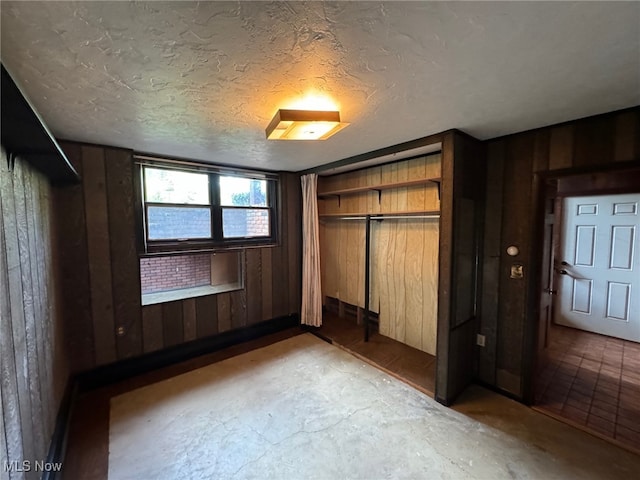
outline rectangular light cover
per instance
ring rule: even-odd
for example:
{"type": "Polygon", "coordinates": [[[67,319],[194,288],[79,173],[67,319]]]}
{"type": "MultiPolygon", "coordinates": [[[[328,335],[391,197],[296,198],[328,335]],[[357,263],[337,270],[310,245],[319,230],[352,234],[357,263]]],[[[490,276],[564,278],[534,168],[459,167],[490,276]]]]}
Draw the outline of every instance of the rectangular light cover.
{"type": "Polygon", "coordinates": [[[340,122],[340,115],[338,111],[287,110],[281,109],[276,114],[266,130],[267,139],[274,140],[323,140],[328,138],[350,124],[340,122]]]}

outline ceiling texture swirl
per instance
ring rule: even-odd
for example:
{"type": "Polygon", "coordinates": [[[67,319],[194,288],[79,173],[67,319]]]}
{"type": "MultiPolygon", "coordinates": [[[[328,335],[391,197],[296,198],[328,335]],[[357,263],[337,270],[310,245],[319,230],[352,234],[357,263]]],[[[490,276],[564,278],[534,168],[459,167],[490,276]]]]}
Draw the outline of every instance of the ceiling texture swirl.
{"type": "Polygon", "coordinates": [[[302,170],[453,128],[485,139],[640,104],[640,3],[590,2],[160,2],[1,2],[1,59],[57,138],[132,148],[138,152],[273,170],[302,170]],[[339,108],[342,119],[352,125],[325,141],[268,141],[264,130],[278,109],[299,106],[311,97],[319,97],[339,108]]]}

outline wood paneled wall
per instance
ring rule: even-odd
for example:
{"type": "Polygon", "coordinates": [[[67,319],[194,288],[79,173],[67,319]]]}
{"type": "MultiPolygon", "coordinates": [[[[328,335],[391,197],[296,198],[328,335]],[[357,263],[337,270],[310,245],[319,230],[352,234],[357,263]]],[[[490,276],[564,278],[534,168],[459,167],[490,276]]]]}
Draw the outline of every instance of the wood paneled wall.
{"type": "MultiPolygon", "coordinates": [[[[370,309],[379,313],[380,333],[434,355],[436,348],[436,331],[439,223],[437,219],[373,221],[371,228],[371,286],[370,309]]],[[[338,220],[324,219],[320,229],[321,265],[323,294],[364,308],[365,234],[365,220],[338,220]]],[[[429,184],[385,190],[363,192],[358,194],[319,199],[319,213],[350,214],[368,214],[439,209],[438,190],[436,184],[429,184]]],[[[328,177],[320,177],[319,192],[348,188],[402,182],[422,178],[440,178],[440,154],[419,158],[328,177]]]]}
{"type": "Polygon", "coordinates": [[[486,336],[486,347],[479,350],[479,379],[524,399],[530,385],[535,327],[537,323],[539,291],[531,274],[538,268],[536,211],[539,182],[536,175],[568,169],[605,168],[617,162],[640,161],[640,108],[634,108],[488,141],[488,164],[486,208],[486,226],[484,232],[482,319],[479,331],[486,336]],[[525,275],[523,279],[511,279],[509,273],[512,263],[523,264],[525,275]],[[520,251],[518,257],[510,257],[505,253],[508,245],[517,245],[520,251]]]}
{"type": "Polygon", "coordinates": [[[0,397],[0,465],[3,479],[40,478],[39,472],[8,472],[4,470],[5,462],[32,462],[45,460],[54,429],[56,417],[69,375],[62,321],[57,309],[55,282],[54,248],[52,224],[51,188],[46,177],[18,157],[11,172],[8,167],[4,148],[0,160],[0,397]]]}
{"type": "Polygon", "coordinates": [[[74,371],[80,371],[162,349],[274,318],[299,312],[301,267],[300,192],[299,175],[283,174],[281,178],[280,213],[281,246],[269,248],[247,249],[245,257],[245,289],[238,291],[142,307],[140,297],[139,261],[136,251],[132,152],[128,150],[66,142],[61,145],[84,180],[81,185],[56,189],[58,220],[64,247],[61,252],[64,281],[64,310],[69,322],[74,371]]]}
{"type": "Polygon", "coordinates": [[[484,145],[475,139],[456,131],[446,132],[443,139],[439,277],[438,300],[438,336],[436,360],[436,378],[435,399],[447,405],[453,402],[475,376],[476,364],[475,338],[478,322],[477,306],[481,290],[480,282],[481,270],[479,253],[482,242],[482,231],[484,219],[484,179],[486,164],[484,145]]]}

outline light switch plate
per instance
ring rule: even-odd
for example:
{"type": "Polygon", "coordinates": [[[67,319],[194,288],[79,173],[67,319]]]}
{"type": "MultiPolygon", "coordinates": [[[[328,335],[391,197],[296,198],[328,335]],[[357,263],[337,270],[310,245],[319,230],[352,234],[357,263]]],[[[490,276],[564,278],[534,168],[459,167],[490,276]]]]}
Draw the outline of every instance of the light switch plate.
{"type": "Polygon", "coordinates": [[[523,269],[523,265],[519,264],[513,264],[511,265],[510,274],[510,278],[515,279],[519,279],[523,278],[524,274],[523,269]]]}

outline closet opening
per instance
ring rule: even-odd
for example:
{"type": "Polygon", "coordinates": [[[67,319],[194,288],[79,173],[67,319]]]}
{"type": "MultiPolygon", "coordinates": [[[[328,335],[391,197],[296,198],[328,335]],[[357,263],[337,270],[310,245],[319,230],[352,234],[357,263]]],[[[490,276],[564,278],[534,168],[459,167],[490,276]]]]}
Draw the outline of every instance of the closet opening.
{"type": "Polygon", "coordinates": [[[323,303],[323,323],[316,333],[331,342],[405,381],[429,395],[434,396],[436,373],[436,350],[438,323],[438,289],[440,214],[441,152],[429,153],[391,162],[328,175],[318,174],[318,207],[320,223],[320,249],[323,303]]]}

